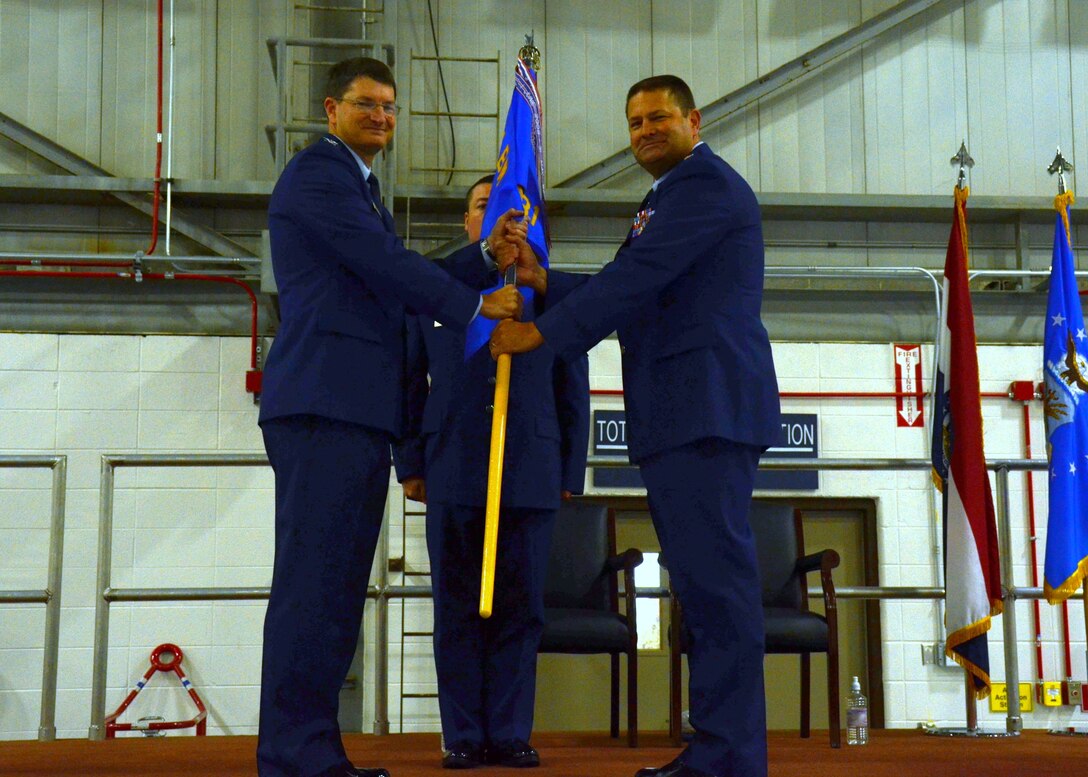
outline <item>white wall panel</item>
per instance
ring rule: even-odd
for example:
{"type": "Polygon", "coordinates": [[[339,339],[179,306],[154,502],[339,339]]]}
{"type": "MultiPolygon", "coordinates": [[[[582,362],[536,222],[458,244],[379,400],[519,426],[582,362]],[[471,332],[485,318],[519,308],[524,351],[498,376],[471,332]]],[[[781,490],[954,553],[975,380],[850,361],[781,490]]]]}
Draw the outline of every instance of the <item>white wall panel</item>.
{"type": "MultiPolygon", "coordinates": [[[[101,165],[113,174],[136,177],[151,177],[155,168],[155,135],[157,116],[157,18],[154,1],[139,3],[104,3],[103,18],[102,85],[103,91],[103,144],[101,165]]],[[[215,0],[175,0],[175,80],[173,104],[173,175],[184,178],[211,178],[214,154],[215,124],[214,54],[216,47],[215,0]]],[[[164,127],[166,122],[169,57],[169,18],[164,23],[164,127]]]]}
{"type": "MultiPolygon", "coordinates": [[[[1069,0],[1068,41],[1071,77],[1070,84],[1070,107],[1074,118],[1073,131],[1073,147],[1063,151],[1079,170],[1088,171],[1088,3],[1069,0]]],[[[1076,171],[1066,179],[1072,186],[1076,181],[1076,171]]]]}
{"type": "MultiPolygon", "coordinates": [[[[753,0],[732,0],[728,3],[709,0],[695,0],[687,3],[657,3],[654,7],[652,38],[654,74],[670,73],[681,77],[691,85],[697,105],[704,106],[758,77],[757,2],[753,0]]],[[[701,138],[728,161],[758,189],[759,134],[758,129],[758,112],[754,107],[731,116],[726,120],[704,130],[701,138]]]]}
{"type": "MultiPolygon", "coordinates": [[[[93,159],[97,157],[100,139],[98,117],[101,104],[100,76],[101,16],[100,2],[90,0],[67,2],[41,2],[5,0],[0,9],[0,110],[38,132],[63,144],[82,156],[93,159]]],[[[5,141],[0,147],[0,170],[14,172],[54,171],[53,166],[5,141]]]]}
{"type": "Polygon", "coordinates": [[[963,140],[968,140],[969,151],[977,151],[968,137],[966,89],[963,69],[962,12],[955,9],[945,14],[927,14],[927,24],[910,23],[903,33],[865,48],[864,87],[865,102],[864,149],[866,164],[864,191],[871,193],[898,193],[927,194],[951,192],[958,172],[948,162],[963,140]]]}
{"type": "Polygon", "coordinates": [[[1057,191],[1046,172],[1057,145],[1069,146],[1073,138],[1069,74],[1070,62],[1067,2],[1037,0],[1033,2],[972,2],[965,5],[971,149],[977,164],[972,177],[975,192],[989,194],[1048,195],[1057,191]]]}
{"type": "MultiPolygon", "coordinates": [[[[849,189],[849,183],[829,186],[829,177],[850,180],[852,169],[851,149],[854,133],[842,133],[840,128],[850,126],[860,111],[860,95],[850,93],[850,84],[860,70],[856,54],[832,64],[760,101],[759,107],[760,167],[757,187],[764,191],[820,191],[849,189]],[[828,94],[834,95],[829,105],[822,99],[828,94]]],[[[817,2],[796,7],[792,14],[780,3],[760,3],[758,23],[758,72],[763,75],[857,25],[861,20],[857,4],[817,2]]]]}
{"type": "Polygon", "coordinates": [[[113,174],[128,176],[148,176],[154,173],[154,151],[152,142],[155,125],[155,66],[156,48],[153,30],[156,23],[153,3],[147,0],[141,3],[111,4],[103,10],[102,84],[103,98],[101,121],[103,141],[99,164],[113,174]]]}
{"type": "Polygon", "coordinates": [[[650,37],[650,5],[612,0],[586,3],[575,0],[552,0],[546,4],[547,30],[548,81],[547,102],[549,181],[555,184],[629,144],[624,117],[624,100],[627,90],[636,80],[654,74],[650,37]]]}
{"type": "MultiPolygon", "coordinates": [[[[238,180],[274,178],[276,173],[264,126],[276,119],[278,94],[266,41],[269,37],[286,35],[288,31],[285,3],[266,0],[233,0],[228,3],[217,3],[217,38],[214,89],[216,95],[215,136],[215,178],[238,180]]],[[[211,82],[205,81],[203,88],[210,91],[211,82]]],[[[208,135],[213,128],[209,125],[202,130],[208,135]]]]}

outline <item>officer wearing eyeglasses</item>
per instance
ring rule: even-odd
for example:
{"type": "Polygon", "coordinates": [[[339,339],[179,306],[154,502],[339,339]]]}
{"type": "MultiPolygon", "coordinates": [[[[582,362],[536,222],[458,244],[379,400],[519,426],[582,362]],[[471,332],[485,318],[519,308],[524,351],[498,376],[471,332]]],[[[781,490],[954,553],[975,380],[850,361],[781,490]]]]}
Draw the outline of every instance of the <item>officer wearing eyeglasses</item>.
{"type": "MultiPolygon", "coordinates": [[[[475,243],[445,259],[445,269],[405,247],[395,233],[392,216],[381,202],[379,183],[372,170],[376,157],[393,139],[397,114],[395,80],[384,62],[356,57],[332,66],[324,94],[329,131],[288,163],[274,189],[268,213],[272,260],[280,298],[281,323],[266,366],[259,422],[275,477],[276,535],[272,587],[265,621],[259,737],[257,759],[260,777],[384,777],[386,769],[353,767],[344,750],[337,722],[338,695],[354,655],[389,479],[391,441],[403,435],[406,411],[404,393],[406,307],[461,330],[478,314],[495,319],[520,316],[521,297],[512,286],[485,296],[454,279],[464,267],[475,273],[486,247],[475,243]]],[[[511,250],[505,233],[513,212],[502,217],[488,243],[497,254],[511,250]]]]}

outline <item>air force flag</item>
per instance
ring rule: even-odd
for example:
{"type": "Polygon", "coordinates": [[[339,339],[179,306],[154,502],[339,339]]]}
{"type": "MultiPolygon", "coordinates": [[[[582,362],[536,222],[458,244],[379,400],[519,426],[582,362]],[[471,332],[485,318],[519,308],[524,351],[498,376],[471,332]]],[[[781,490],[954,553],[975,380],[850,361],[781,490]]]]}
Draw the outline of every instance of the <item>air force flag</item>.
{"type": "Polygon", "coordinates": [[[1044,592],[1048,602],[1055,603],[1067,599],[1078,589],[1088,569],[1088,358],[1088,344],[1074,271],[1067,210],[1074,198],[1068,191],[1055,198],[1057,214],[1044,339],[1045,416],[1049,465],[1049,511],[1044,573],[1044,592]]]}
{"type": "MultiPolygon", "coordinates": [[[[542,135],[542,107],[537,87],[535,72],[525,60],[518,58],[515,76],[515,84],[496,167],[495,176],[482,225],[482,235],[489,235],[499,217],[512,207],[523,212],[522,219],[529,224],[528,241],[543,266],[547,267],[549,242],[543,190],[544,162],[542,135]]],[[[466,335],[465,356],[466,360],[487,342],[496,323],[478,315],[469,326],[466,335]]],[[[527,306],[532,302],[532,290],[524,287],[521,291],[527,306]]]]}

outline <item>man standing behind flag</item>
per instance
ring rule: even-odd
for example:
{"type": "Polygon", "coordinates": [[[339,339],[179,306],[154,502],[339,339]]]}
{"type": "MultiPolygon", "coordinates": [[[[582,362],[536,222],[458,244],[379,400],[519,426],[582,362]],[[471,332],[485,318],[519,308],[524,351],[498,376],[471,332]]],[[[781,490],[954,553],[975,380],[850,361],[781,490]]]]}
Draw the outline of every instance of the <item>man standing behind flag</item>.
{"type": "MultiPolygon", "coordinates": [[[[534,71],[530,63],[520,56],[535,51],[529,44],[520,52],[515,71],[515,84],[502,141],[485,213],[480,228],[480,234],[492,234],[501,216],[512,208],[522,212],[521,222],[527,231],[525,239],[545,268],[548,263],[549,239],[543,193],[544,165],[542,134],[542,109],[534,71]]],[[[494,327],[494,322],[479,318],[469,325],[465,342],[465,359],[469,358],[486,343],[494,327]]],[[[527,308],[533,302],[533,291],[530,286],[521,290],[527,308]]],[[[490,291],[501,287],[500,280],[490,291]]]]}
{"type": "Polygon", "coordinates": [[[689,656],[691,722],[697,732],[690,746],[667,766],[639,770],[636,777],[760,777],[767,775],[763,614],[754,539],[747,519],[759,456],[779,438],[779,400],[769,338],[760,318],[763,289],[764,253],[759,205],[751,188],[737,172],[699,140],[700,117],[689,86],[677,76],[663,75],[640,80],[628,90],[625,111],[634,158],[655,180],[613,262],[593,276],[553,272],[534,265],[528,250],[521,251],[518,274],[548,298],[548,310],[531,323],[496,328],[491,341],[492,354],[527,352],[546,344],[562,356],[579,355],[618,329],[622,358],[630,460],[637,464],[646,485],[652,519],[692,640],[689,656]]]}
{"type": "MultiPolygon", "coordinates": [[[[539,756],[529,743],[532,729],[538,648],[543,629],[543,584],[561,491],[564,499],[583,490],[589,431],[588,359],[584,354],[564,363],[548,347],[518,358],[511,375],[510,408],[505,457],[507,476],[502,493],[495,614],[487,621],[479,617],[478,610],[493,384],[497,367],[485,350],[463,358],[465,335],[422,315],[409,319],[408,420],[413,436],[393,448],[397,472],[408,498],[427,503],[427,537],[434,601],[434,647],[446,768],[471,768],[484,762],[522,767],[539,765],[539,756]]],[[[465,228],[471,241],[477,242],[492,185],[489,175],[472,186],[466,198],[465,228]]],[[[492,285],[499,274],[481,264],[475,280],[461,274],[460,279],[477,289],[492,285]]],[[[532,320],[534,305],[527,305],[522,315],[532,320]]]]}
{"type": "Polygon", "coordinates": [[[1063,192],[1054,200],[1057,211],[1044,343],[1045,415],[1048,443],[1049,473],[1049,510],[1044,575],[1044,592],[1048,602],[1055,603],[1067,599],[1077,590],[1088,572],[1088,475],[1088,405],[1085,401],[1088,390],[1088,361],[1085,356],[1088,344],[1074,271],[1068,216],[1073,197],[1072,192],[1063,192]]]}
{"type": "Polygon", "coordinates": [[[946,653],[971,674],[977,698],[989,696],[990,686],[987,633],[991,625],[991,616],[1001,613],[1002,605],[994,507],[985,463],[976,340],[967,273],[968,247],[965,205],[970,190],[956,186],[954,216],[944,272],[938,371],[936,376],[933,449],[934,483],[943,493],[946,599],[946,653]]]}

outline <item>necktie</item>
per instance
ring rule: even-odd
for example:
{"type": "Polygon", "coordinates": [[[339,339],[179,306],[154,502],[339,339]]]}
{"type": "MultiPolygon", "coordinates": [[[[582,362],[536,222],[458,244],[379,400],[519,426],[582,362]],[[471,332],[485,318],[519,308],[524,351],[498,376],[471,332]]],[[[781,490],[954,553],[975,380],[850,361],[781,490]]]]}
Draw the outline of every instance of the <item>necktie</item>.
{"type": "Polygon", "coordinates": [[[392,219],[382,204],[380,185],[377,177],[373,172],[368,176],[367,181],[372,197],[374,207],[386,228],[390,231],[395,231],[392,219]]]}

